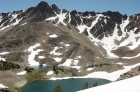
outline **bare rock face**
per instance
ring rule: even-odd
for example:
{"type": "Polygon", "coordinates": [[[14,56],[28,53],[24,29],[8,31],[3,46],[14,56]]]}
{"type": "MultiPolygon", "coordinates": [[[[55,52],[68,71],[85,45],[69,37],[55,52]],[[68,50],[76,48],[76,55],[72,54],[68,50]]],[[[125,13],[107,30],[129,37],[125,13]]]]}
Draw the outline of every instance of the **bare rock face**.
{"type": "Polygon", "coordinates": [[[33,9],[28,16],[30,18],[31,18],[32,21],[41,21],[46,19],[47,18],[55,16],[55,14],[51,7],[47,4],[49,3],[47,3],[43,1],[41,2],[35,7],[33,9]]]}
{"type": "Polygon", "coordinates": [[[52,9],[58,14],[60,14],[60,10],[61,11],[54,3],[52,6],[51,4],[52,9]]]}

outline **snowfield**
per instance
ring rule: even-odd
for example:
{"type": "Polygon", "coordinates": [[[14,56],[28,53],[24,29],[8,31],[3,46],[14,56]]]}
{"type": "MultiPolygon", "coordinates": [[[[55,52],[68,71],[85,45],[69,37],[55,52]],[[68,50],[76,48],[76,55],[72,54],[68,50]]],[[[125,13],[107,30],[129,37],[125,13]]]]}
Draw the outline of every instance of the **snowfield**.
{"type": "Polygon", "coordinates": [[[108,84],[103,85],[91,88],[85,90],[77,91],[78,92],[140,92],[140,75],[132,78],[131,78],[119,81],[110,83],[108,84]]]}

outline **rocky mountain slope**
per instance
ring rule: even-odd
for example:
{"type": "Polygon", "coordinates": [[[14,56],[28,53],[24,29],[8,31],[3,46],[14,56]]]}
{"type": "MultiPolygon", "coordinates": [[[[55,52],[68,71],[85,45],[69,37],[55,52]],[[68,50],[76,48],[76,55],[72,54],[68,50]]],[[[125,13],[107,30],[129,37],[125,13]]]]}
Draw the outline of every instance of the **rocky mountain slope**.
{"type": "Polygon", "coordinates": [[[112,72],[123,68],[124,65],[129,65],[139,63],[140,51],[140,45],[139,47],[140,41],[140,14],[136,14],[131,16],[123,15],[118,12],[109,11],[101,13],[96,13],[93,11],[79,12],[75,10],[71,11],[68,11],[64,9],[59,9],[55,4],[51,5],[43,1],[36,6],[29,8],[26,10],[16,11],[8,13],[0,13],[0,50],[1,54],[0,59],[3,60],[9,60],[20,64],[21,65],[41,65],[45,64],[49,66],[50,65],[69,66],[76,69],[80,71],[78,72],[85,71],[89,73],[96,71],[103,71],[112,72]],[[2,52],[10,52],[6,54],[2,54],[2,52]]]}

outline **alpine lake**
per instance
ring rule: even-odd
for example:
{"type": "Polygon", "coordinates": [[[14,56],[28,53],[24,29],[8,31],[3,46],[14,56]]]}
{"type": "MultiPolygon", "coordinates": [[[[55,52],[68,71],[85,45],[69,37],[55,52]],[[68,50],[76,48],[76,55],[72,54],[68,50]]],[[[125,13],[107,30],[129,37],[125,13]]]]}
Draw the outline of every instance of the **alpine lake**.
{"type": "MultiPolygon", "coordinates": [[[[84,85],[87,84],[88,89],[89,88],[93,87],[93,86],[96,82],[96,86],[98,86],[106,84],[111,82],[111,81],[103,79],[95,78],[70,78],[70,79],[54,80],[39,80],[27,83],[27,84],[20,88],[21,90],[21,92],[54,92],[54,88],[55,90],[56,86],[61,85],[61,90],[62,88],[63,92],[75,92],[81,90],[82,90],[84,85]]],[[[36,70],[41,71],[48,70],[52,70],[52,66],[34,66],[33,68],[36,70]]]]}

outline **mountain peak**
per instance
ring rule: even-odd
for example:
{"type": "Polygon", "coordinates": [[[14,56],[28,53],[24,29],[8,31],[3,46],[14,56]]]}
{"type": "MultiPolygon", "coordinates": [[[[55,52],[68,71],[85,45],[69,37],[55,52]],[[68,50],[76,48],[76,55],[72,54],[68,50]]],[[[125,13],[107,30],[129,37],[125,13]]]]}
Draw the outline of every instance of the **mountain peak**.
{"type": "Polygon", "coordinates": [[[55,16],[55,13],[54,12],[47,2],[43,1],[41,1],[33,10],[30,14],[29,16],[32,17],[33,22],[34,21],[41,21],[47,18],[55,16]]]}
{"type": "Polygon", "coordinates": [[[37,5],[40,6],[47,6],[45,5],[49,6],[49,4],[47,2],[43,1],[42,1],[37,5]]]}
{"type": "Polygon", "coordinates": [[[54,3],[52,6],[51,4],[52,9],[58,14],[60,14],[60,10],[61,11],[54,3]]]}

